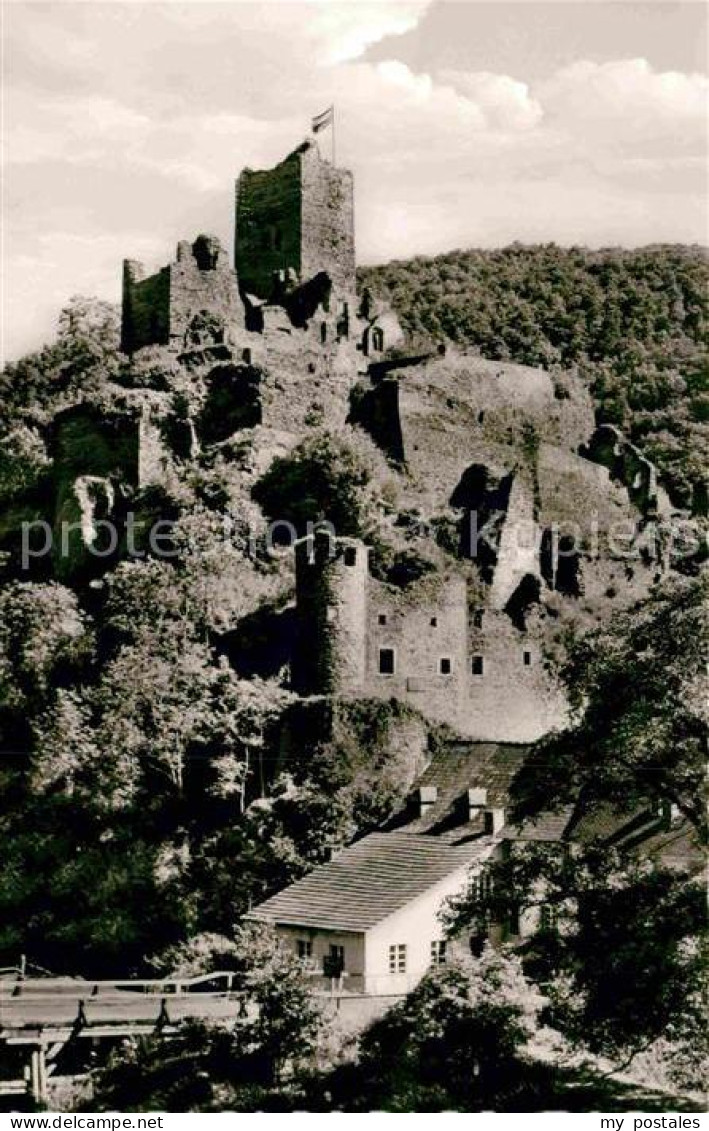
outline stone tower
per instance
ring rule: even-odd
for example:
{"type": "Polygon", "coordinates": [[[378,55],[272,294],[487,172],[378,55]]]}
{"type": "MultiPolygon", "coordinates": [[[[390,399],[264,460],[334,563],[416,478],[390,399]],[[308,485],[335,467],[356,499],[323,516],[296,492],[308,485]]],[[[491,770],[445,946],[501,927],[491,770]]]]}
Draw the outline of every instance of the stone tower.
{"type": "Polygon", "coordinates": [[[298,641],[292,674],[293,685],[301,694],[338,694],[363,688],[366,677],[367,647],[367,594],[369,549],[358,539],[333,537],[325,529],[296,543],[296,603],[298,618],[298,641]]]}
{"type": "Polygon", "coordinates": [[[312,139],[305,142],[273,169],[262,171],[245,169],[238,178],[236,190],[235,259],[237,273],[242,290],[266,301],[272,297],[274,278],[281,272],[284,279],[304,283],[323,271],[331,280],[334,295],[341,300],[355,302],[355,267],[353,181],[351,172],[338,168],[321,157],[316,141],[312,139]]]}
{"type": "Polygon", "coordinates": [[[158,345],[182,351],[191,345],[223,342],[244,327],[244,309],[239,295],[236,276],[228,261],[228,255],[216,237],[202,234],[194,242],[180,241],[177,247],[176,260],[156,273],[148,276],[141,262],[124,259],[121,349],[130,354],[145,346],[158,345]]]}

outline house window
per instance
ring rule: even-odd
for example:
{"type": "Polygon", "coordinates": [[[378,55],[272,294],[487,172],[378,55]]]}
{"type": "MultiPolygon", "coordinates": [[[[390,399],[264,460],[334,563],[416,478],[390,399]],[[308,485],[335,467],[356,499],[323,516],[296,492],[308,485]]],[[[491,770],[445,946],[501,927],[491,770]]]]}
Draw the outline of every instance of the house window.
{"type": "Polygon", "coordinates": [[[297,953],[299,958],[303,960],[312,958],[312,940],[298,939],[297,942],[297,953]]]}
{"type": "Polygon", "coordinates": [[[531,666],[531,662],[532,658],[530,651],[523,651],[523,658],[524,666],[531,666]]]}
{"type": "Polygon", "coordinates": [[[378,619],[378,623],[381,625],[386,625],[387,623],[387,618],[386,614],[379,614],[378,619]]]}
{"type": "Polygon", "coordinates": [[[482,676],[484,667],[482,655],[476,655],[472,657],[472,674],[478,676],[482,676]]]}
{"type": "Polygon", "coordinates": [[[479,629],[483,627],[483,620],[484,610],[480,609],[475,609],[473,616],[473,624],[476,629],[479,629]]]}
{"type": "Polygon", "coordinates": [[[543,904],[541,908],[540,917],[540,926],[543,931],[556,931],[558,924],[558,906],[550,904],[543,904]]]}
{"type": "Polygon", "coordinates": [[[395,656],[394,649],[390,648],[381,648],[379,651],[379,673],[385,675],[393,675],[395,672],[395,656]]]}
{"type": "Polygon", "coordinates": [[[520,934],[520,912],[518,906],[514,906],[510,910],[508,918],[507,927],[508,935],[517,936],[520,934]]]}
{"type": "Polygon", "coordinates": [[[372,330],[372,347],[374,351],[381,352],[384,348],[384,334],[382,329],[378,327],[374,327],[372,330]]]}
{"type": "Polygon", "coordinates": [[[395,944],[389,946],[389,971],[392,973],[406,973],[406,944],[395,944]]]}
{"type": "Polygon", "coordinates": [[[327,323],[323,322],[320,327],[320,335],[321,343],[325,344],[327,340],[327,323]]]}
{"type": "Polygon", "coordinates": [[[433,628],[438,626],[438,619],[436,616],[432,616],[430,620],[430,624],[433,628]]]}
{"type": "Polygon", "coordinates": [[[451,663],[451,659],[448,657],[441,657],[439,663],[439,671],[441,675],[447,675],[451,674],[452,667],[451,663]]]}
{"type": "Polygon", "coordinates": [[[445,940],[435,940],[431,942],[431,965],[435,967],[443,965],[446,963],[446,950],[447,944],[445,940]]]}
{"type": "Polygon", "coordinates": [[[350,546],[345,548],[344,557],[344,563],[348,566],[354,566],[356,563],[357,552],[356,547],[350,546]]]}
{"type": "Polygon", "coordinates": [[[492,894],[493,888],[492,877],[488,869],[484,869],[471,878],[469,885],[469,894],[474,900],[482,901],[490,898],[492,894]]]}
{"type": "Polygon", "coordinates": [[[345,953],[344,946],[339,944],[330,944],[328,952],[323,959],[323,972],[326,977],[335,978],[340,978],[344,970],[345,960],[345,953]]]}

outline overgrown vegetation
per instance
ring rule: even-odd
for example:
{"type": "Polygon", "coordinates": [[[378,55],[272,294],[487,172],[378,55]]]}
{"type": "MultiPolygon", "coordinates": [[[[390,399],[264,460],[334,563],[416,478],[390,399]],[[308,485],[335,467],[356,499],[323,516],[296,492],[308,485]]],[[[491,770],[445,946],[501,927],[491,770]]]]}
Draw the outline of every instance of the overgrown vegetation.
{"type": "MultiPolygon", "coordinates": [[[[286,608],[292,580],[285,558],[263,552],[266,518],[286,519],[302,534],[310,522],[325,522],[371,543],[373,574],[414,600],[418,585],[436,585],[442,557],[458,548],[451,531],[423,547],[413,514],[397,513],[395,474],[367,438],[347,426],[332,433],[320,425],[258,475],[243,477],[253,452],[240,436],[193,453],[175,446],[165,487],[133,494],[138,511],[171,514],[171,559],[115,562],[101,573],[19,579],[7,560],[0,598],[0,857],[0,966],[27,959],[54,972],[111,977],[209,969],[218,961],[241,970],[244,995],[259,1009],[232,1028],[187,1025],[175,1045],[135,1045],[97,1080],[101,1107],[207,1110],[268,1108],[462,1110],[554,1102],[549,1076],[527,1058],[526,1041],[541,1016],[561,1028],[574,1046],[622,1058],[665,1033],[688,1084],[693,1087],[702,913],[688,877],[639,867],[614,854],[556,855],[537,850],[504,861],[488,901],[463,900],[454,910],[452,929],[507,918],[539,893],[561,910],[581,909],[570,932],[537,930],[523,961],[487,952],[434,974],[364,1037],[357,1055],[328,1051],[301,968],[271,940],[237,932],[237,923],[253,904],[325,860],[350,838],[382,825],[402,801],[433,738],[421,717],[395,702],[299,703],[288,689],[283,656],[262,665],[257,646],[286,608]],[[533,983],[550,991],[543,1007],[533,983]]],[[[660,467],[680,504],[700,503],[707,399],[702,372],[706,262],[698,250],[660,247],[633,252],[514,247],[500,252],[466,252],[361,271],[362,281],[393,300],[413,341],[445,338],[490,356],[554,368],[575,366],[593,390],[599,419],[619,423],[660,467]]],[[[699,793],[703,729],[700,706],[703,618],[701,579],[675,579],[644,604],[576,644],[563,669],[576,711],[571,730],[540,745],[519,785],[518,814],[567,803],[587,811],[601,801],[674,806],[703,834],[699,793]]],[[[118,354],[114,308],[79,298],[63,313],[58,341],[7,369],[1,380],[0,499],[9,516],[0,536],[54,489],[49,437],[56,413],[83,400],[100,412],[124,408],[144,383],[165,428],[178,430],[201,393],[147,350],[136,374],[118,354]]]]}

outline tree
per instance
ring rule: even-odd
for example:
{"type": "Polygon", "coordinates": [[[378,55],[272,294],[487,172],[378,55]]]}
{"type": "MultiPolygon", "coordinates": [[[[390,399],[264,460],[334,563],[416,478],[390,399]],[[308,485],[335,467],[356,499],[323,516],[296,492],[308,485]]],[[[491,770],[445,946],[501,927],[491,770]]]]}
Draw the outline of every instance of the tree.
{"type": "Polygon", "coordinates": [[[653,862],[630,859],[601,842],[584,849],[555,844],[517,843],[505,859],[488,866],[487,882],[450,901],[445,928],[452,936],[471,928],[482,937],[491,921],[504,922],[533,909],[545,912],[524,949],[525,969],[548,993],[553,1021],[577,1045],[619,1060],[631,1057],[671,1032],[676,1043],[696,1042],[703,1028],[702,995],[704,968],[701,939],[707,928],[702,886],[685,875],[656,866],[653,862]]]}
{"type": "Polygon", "coordinates": [[[21,423],[9,432],[2,435],[0,446],[0,500],[8,499],[32,488],[47,471],[51,464],[43,438],[37,429],[21,423]]]}
{"type": "Polygon", "coordinates": [[[706,841],[707,827],[702,795],[706,728],[706,704],[703,692],[705,660],[709,641],[707,610],[707,572],[696,579],[672,578],[650,596],[643,605],[614,617],[612,623],[576,642],[562,671],[569,690],[574,713],[570,728],[539,742],[515,785],[515,813],[520,817],[579,800],[585,809],[601,801],[621,804],[624,810],[664,801],[676,805],[706,841]]]}
{"type": "Polygon", "coordinates": [[[395,1006],[363,1035],[360,1046],[361,1068],[373,1094],[369,1100],[391,1110],[439,1110],[448,1106],[456,1110],[479,1110],[481,1106],[498,1102],[502,1093],[520,1083],[516,1071],[523,1048],[534,1032],[543,998],[525,978],[519,957],[486,947],[480,957],[463,959],[431,972],[403,1002],[395,1006]]]}
{"type": "Polygon", "coordinates": [[[374,472],[383,465],[382,457],[365,438],[351,430],[339,433],[319,432],[303,441],[286,457],[277,457],[253,489],[253,497],[272,520],[289,522],[301,536],[307,533],[307,523],[330,522],[339,536],[361,536],[372,522],[375,507],[374,472]]]}
{"type": "Polygon", "coordinates": [[[235,1011],[235,1018],[218,1023],[191,1022],[182,1025],[178,1036],[170,1042],[154,1041],[128,1044],[94,1079],[95,1094],[91,1101],[92,1110],[242,1110],[287,1109],[300,1096],[299,1074],[314,1055],[322,1030],[322,1017],[299,960],[269,928],[255,925],[240,928],[231,942],[215,936],[201,936],[165,954],[177,962],[179,973],[213,965],[215,950],[229,959],[225,965],[237,974],[236,988],[244,997],[243,1007],[235,1011]]]}
{"type": "Polygon", "coordinates": [[[75,295],[60,313],[57,338],[54,343],[7,366],[0,375],[0,419],[5,428],[10,428],[21,422],[44,425],[59,411],[84,396],[99,395],[108,380],[119,374],[122,362],[118,349],[120,318],[117,306],[93,298],[75,295]]]}
{"type": "Polygon", "coordinates": [[[46,706],[52,695],[52,690],[78,674],[92,657],[93,639],[89,620],[81,610],[75,594],[60,584],[11,583],[0,591],[0,708],[25,717],[46,706]]]}
{"type": "Polygon", "coordinates": [[[241,1030],[240,1042],[253,1066],[252,1078],[267,1085],[280,1084],[286,1064],[295,1071],[311,1058],[324,1020],[300,960],[280,939],[272,928],[248,923],[236,931],[238,971],[240,975],[238,983],[255,1009],[241,1030]]]}

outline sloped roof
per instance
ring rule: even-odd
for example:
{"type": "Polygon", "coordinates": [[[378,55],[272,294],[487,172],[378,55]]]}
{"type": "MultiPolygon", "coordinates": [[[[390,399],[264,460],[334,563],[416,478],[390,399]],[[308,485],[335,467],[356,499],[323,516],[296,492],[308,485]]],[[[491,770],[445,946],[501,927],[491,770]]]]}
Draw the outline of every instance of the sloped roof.
{"type": "Polygon", "coordinates": [[[629,809],[599,803],[592,810],[580,813],[570,829],[570,840],[588,843],[599,840],[641,857],[651,859],[662,866],[696,874],[706,868],[706,857],[696,831],[688,821],[682,817],[666,819],[650,804],[629,809]]]}
{"type": "Polygon", "coordinates": [[[492,842],[489,838],[460,846],[453,846],[437,838],[398,832],[372,833],[345,849],[330,861],[260,904],[251,913],[250,918],[267,919],[279,923],[346,931],[366,931],[409,903],[451,874],[484,855],[492,842]]]}
{"type": "Polygon", "coordinates": [[[461,742],[449,742],[436,754],[427,768],[414,785],[408,811],[397,814],[391,823],[396,827],[405,826],[407,832],[434,832],[451,840],[456,837],[481,831],[482,825],[478,827],[468,821],[467,792],[468,788],[481,787],[487,790],[487,807],[504,808],[508,805],[510,788],[530,749],[528,745],[505,743],[461,742]],[[437,787],[437,800],[423,816],[413,816],[411,806],[417,788],[430,785],[437,787]]]}
{"type": "Polygon", "coordinates": [[[502,839],[525,841],[557,842],[568,838],[568,827],[574,814],[575,806],[567,805],[557,811],[544,811],[532,818],[525,820],[519,825],[506,825],[502,830],[500,835],[502,839]]]}

